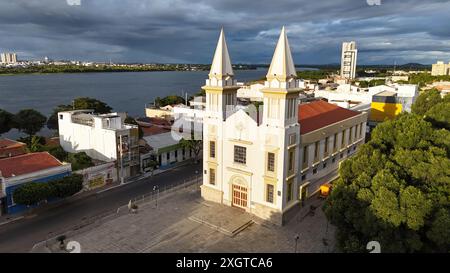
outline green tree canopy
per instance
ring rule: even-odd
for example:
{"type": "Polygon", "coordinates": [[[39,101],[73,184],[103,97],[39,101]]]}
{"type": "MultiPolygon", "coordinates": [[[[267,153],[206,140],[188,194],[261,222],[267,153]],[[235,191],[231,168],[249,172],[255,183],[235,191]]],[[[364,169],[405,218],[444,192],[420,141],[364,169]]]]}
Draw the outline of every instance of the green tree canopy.
{"type": "Polygon", "coordinates": [[[415,102],[412,106],[412,113],[418,114],[419,115],[423,115],[432,107],[437,104],[443,101],[442,100],[440,93],[437,89],[431,89],[422,93],[421,93],[415,102]]]}
{"type": "Polygon", "coordinates": [[[79,174],[72,174],[72,175],[64,177],[60,179],[52,181],[48,183],[38,183],[34,182],[23,184],[13,191],[13,196],[15,203],[30,206],[39,203],[39,202],[53,198],[65,198],[70,196],[82,190],[83,184],[83,176],[79,174]]]}
{"type": "Polygon", "coordinates": [[[15,190],[14,189],[13,196],[15,203],[30,206],[47,199],[48,197],[52,195],[52,190],[47,183],[38,183],[33,182],[27,183],[22,185],[15,190]]]}
{"type": "Polygon", "coordinates": [[[192,150],[192,151],[194,155],[193,159],[196,164],[198,161],[198,157],[203,145],[203,142],[200,140],[191,139],[189,140],[182,138],[179,143],[182,147],[188,150],[192,150]]]}
{"type": "Polygon", "coordinates": [[[337,237],[338,247],[344,252],[364,252],[366,244],[370,241],[380,241],[382,252],[391,252],[450,251],[450,161],[449,157],[450,145],[450,133],[447,129],[435,128],[421,116],[413,114],[402,114],[396,119],[381,123],[373,131],[371,140],[362,146],[355,156],[342,162],[340,170],[340,177],[336,183],[334,189],[324,205],[324,210],[328,219],[338,227],[337,237]]]}
{"type": "Polygon", "coordinates": [[[94,166],[94,163],[93,163],[91,158],[84,152],[81,152],[77,153],[69,153],[68,157],[68,161],[72,164],[72,170],[74,171],[79,170],[93,166],[94,166]]]}
{"type": "Polygon", "coordinates": [[[155,106],[157,107],[161,107],[169,105],[173,105],[183,103],[183,104],[185,103],[185,99],[179,96],[174,95],[170,95],[162,98],[158,97],[155,98],[155,106]]]}
{"type": "Polygon", "coordinates": [[[58,105],[53,111],[48,120],[47,125],[48,129],[57,130],[58,128],[58,118],[57,116],[58,112],[73,110],[92,109],[96,113],[101,114],[110,113],[113,109],[106,103],[96,99],[88,97],[80,97],[74,99],[71,105],[58,105]]]}
{"type": "Polygon", "coordinates": [[[24,132],[30,136],[30,137],[40,131],[45,124],[47,119],[46,117],[39,112],[33,109],[26,109],[19,111],[14,117],[14,123],[16,128],[23,132],[24,132]]]}
{"type": "Polygon", "coordinates": [[[14,115],[4,110],[0,109],[0,135],[9,131],[13,128],[13,119],[14,115]]]}

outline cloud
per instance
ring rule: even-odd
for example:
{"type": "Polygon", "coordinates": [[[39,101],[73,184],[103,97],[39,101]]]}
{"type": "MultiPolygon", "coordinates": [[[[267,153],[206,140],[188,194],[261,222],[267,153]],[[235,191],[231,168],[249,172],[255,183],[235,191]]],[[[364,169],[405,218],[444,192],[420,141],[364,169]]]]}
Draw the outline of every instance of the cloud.
{"type": "Polygon", "coordinates": [[[281,26],[286,25],[296,64],[339,63],[341,42],[355,39],[359,50],[358,63],[401,63],[415,61],[431,63],[439,59],[450,60],[450,32],[448,14],[450,10],[450,1],[382,0],[380,5],[369,6],[365,0],[302,1],[294,0],[277,1],[269,0],[252,1],[230,0],[106,0],[82,1],[80,5],[68,5],[68,0],[23,0],[7,1],[1,0],[0,5],[0,35],[7,38],[0,43],[0,50],[20,52],[19,58],[41,59],[45,56],[56,59],[74,59],[103,61],[111,59],[118,62],[179,62],[210,63],[220,27],[225,27],[232,62],[266,63],[270,61],[281,26]]]}

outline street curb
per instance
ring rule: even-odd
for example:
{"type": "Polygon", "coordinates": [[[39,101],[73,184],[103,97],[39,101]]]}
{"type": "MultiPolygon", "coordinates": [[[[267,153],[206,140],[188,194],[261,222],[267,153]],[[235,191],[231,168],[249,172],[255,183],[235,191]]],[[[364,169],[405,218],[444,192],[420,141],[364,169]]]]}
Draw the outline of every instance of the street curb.
{"type": "Polygon", "coordinates": [[[19,217],[6,221],[0,223],[0,227],[4,225],[6,225],[17,221],[25,218],[25,216],[19,216],[19,217]]]}

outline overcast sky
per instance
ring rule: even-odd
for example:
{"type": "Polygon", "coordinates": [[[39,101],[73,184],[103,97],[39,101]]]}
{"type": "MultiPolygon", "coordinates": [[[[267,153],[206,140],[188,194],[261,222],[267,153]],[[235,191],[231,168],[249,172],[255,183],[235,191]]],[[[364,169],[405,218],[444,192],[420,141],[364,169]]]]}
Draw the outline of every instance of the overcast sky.
{"type": "Polygon", "coordinates": [[[45,56],[54,59],[71,59],[101,61],[128,62],[159,62],[210,63],[221,25],[225,30],[232,63],[269,63],[282,25],[286,26],[296,65],[339,63],[341,42],[355,40],[359,51],[358,64],[386,64],[414,62],[430,64],[438,60],[450,61],[450,1],[408,0],[381,0],[381,5],[368,5],[366,0],[217,0],[82,0],[80,5],[69,5],[68,2],[76,2],[80,0],[0,0],[0,51],[13,51],[18,53],[20,59],[41,59],[45,56]]]}

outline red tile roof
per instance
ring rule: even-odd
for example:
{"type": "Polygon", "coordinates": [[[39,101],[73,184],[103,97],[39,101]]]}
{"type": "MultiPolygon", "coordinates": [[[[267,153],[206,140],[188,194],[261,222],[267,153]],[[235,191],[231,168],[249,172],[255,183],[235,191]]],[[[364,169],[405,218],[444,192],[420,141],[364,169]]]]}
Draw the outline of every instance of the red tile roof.
{"type": "Polygon", "coordinates": [[[320,100],[304,104],[300,104],[298,110],[298,120],[300,124],[300,128],[301,134],[305,134],[340,121],[341,121],[360,114],[360,112],[355,111],[346,109],[330,103],[320,100]]]}
{"type": "Polygon", "coordinates": [[[4,159],[0,159],[0,170],[3,177],[7,178],[11,177],[35,172],[55,167],[62,166],[62,163],[58,161],[55,157],[46,152],[40,152],[36,153],[31,153],[8,158],[4,159]]]}
{"type": "Polygon", "coordinates": [[[5,149],[14,148],[23,147],[27,144],[21,142],[15,141],[8,139],[0,139],[0,149],[5,149]]]}
{"type": "Polygon", "coordinates": [[[153,125],[149,127],[141,127],[141,128],[143,132],[143,136],[149,136],[163,133],[170,132],[170,128],[167,128],[153,125]]]}

